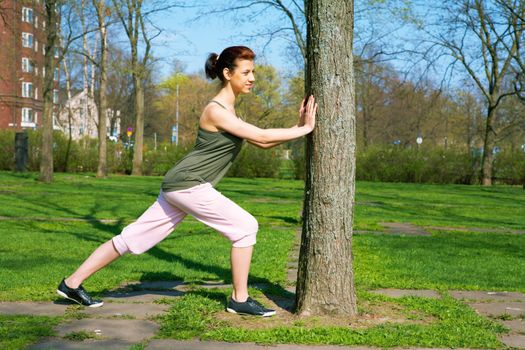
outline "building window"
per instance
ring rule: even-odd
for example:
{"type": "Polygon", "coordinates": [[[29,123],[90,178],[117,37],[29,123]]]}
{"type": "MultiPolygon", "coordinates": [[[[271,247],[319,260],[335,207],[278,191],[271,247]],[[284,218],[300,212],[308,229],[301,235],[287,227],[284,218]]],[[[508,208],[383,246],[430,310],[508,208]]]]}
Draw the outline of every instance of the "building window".
{"type": "Polygon", "coordinates": [[[35,87],[34,92],[34,98],[37,99],[38,99],[38,89],[39,88],[35,87]]]}
{"type": "Polygon", "coordinates": [[[42,76],[45,78],[46,73],[45,75],[46,72],[45,71],[45,66],[43,66],[42,69],[42,76]]]}
{"type": "Polygon", "coordinates": [[[57,68],[55,68],[54,75],[54,81],[58,81],[59,79],[59,69],[57,68]]]}
{"type": "Polygon", "coordinates": [[[23,82],[22,85],[22,97],[28,98],[32,98],[33,96],[33,84],[30,82],[23,82]]]}
{"type": "Polygon", "coordinates": [[[35,28],[38,28],[38,18],[36,15],[34,18],[34,22],[35,28]]]}
{"type": "Polygon", "coordinates": [[[54,57],[57,58],[59,57],[59,49],[60,48],[56,47],[54,49],[54,57]]]}
{"type": "Polygon", "coordinates": [[[59,91],[55,89],[54,91],[53,89],[53,102],[54,104],[58,104],[59,102],[59,91]]]}
{"type": "Polygon", "coordinates": [[[52,116],[53,124],[53,129],[58,130],[60,130],[60,124],[58,123],[58,119],[56,114],[54,112],[52,116]]]}
{"type": "Polygon", "coordinates": [[[22,123],[35,123],[33,112],[34,111],[30,108],[22,108],[22,123]]]}
{"type": "Polygon", "coordinates": [[[22,46],[25,47],[29,48],[33,48],[34,40],[33,34],[24,32],[22,34],[22,46]]]}
{"type": "Polygon", "coordinates": [[[32,73],[34,70],[34,64],[29,58],[25,57],[23,57],[22,60],[22,72],[27,73],[32,73]]]}
{"type": "Polygon", "coordinates": [[[22,10],[22,21],[30,23],[34,23],[33,13],[33,9],[25,7],[23,7],[22,10]]]}
{"type": "Polygon", "coordinates": [[[38,42],[39,41],[35,40],[35,52],[38,52],[38,42]]]}

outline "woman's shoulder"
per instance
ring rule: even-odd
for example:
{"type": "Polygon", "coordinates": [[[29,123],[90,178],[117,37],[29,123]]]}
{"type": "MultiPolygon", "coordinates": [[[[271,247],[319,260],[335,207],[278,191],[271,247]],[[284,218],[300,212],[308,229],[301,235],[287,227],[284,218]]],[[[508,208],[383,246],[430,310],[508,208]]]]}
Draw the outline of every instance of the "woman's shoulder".
{"type": "Polygon", "coordinates": [[[212,102],[208,102],[204,108],[199,119],[199,127],[204,130],[209,131],[215,132],[220,131],[216,126],[215,120],[219,117],[225,117],[224,112],[228,112],[223,109],[223,108],[216,104],[212,102]]]}

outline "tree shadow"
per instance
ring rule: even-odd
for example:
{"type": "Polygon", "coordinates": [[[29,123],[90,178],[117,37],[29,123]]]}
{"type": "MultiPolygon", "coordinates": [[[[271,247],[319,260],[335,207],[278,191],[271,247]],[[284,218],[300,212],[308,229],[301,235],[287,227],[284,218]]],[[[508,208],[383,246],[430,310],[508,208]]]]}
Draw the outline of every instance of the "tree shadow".
{"type": "MultiPolygon", "coordinates": [[[[230,269],[226,269],[217,265],[214,265],[188,259],[174,253],[169,252],[157,246],[155,246],[146,253],[158,259],[169,262],[176,262],[191,270],[212,273],[228,284],[232,284],[230,269]]],[[[295,294],[287,290],[280,285],[263,277],[250,275],[250,281],[249,286],[259,289],[267,298],[271,300],[277,305],[282,308],[290,311],[290,300],[295,298],[295,294]]],[[[149,280],[152,278],[160,278],[166,280],[170,278],[169,274],[144,272],[141,281],[149,280]]]]}

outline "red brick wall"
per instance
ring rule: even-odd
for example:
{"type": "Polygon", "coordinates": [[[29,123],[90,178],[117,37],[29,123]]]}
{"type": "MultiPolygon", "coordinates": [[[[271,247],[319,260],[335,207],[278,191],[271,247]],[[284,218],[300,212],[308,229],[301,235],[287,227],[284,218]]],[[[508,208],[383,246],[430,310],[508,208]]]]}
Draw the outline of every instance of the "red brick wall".
{"type": "MultiPolygon", "coordinates": [[[[43,108],[43,82],[42,71],[44,58],[43,49],[45,42],[43,7],[43,0],[3,0],[2,5],[4,13],[5,22],[0,18],[0,128],[14,128],[18,130],[22,129],[22,108],[32,108],[37,127],[41,124],[43,108]],[[22,82],[31,82],[33,86],[33,98],[22,98],[22,82]],[[22,22],[22,7],[33,8],[33,23],[22,22]],[[33,34],[33,48],[22,47],[22,32],[33,34]],[[22,56],[33,62],[34,69],[32,73],[22,72],[22,56]]],[[[47,75],[55,72],[46,72],[47,75]]]]}

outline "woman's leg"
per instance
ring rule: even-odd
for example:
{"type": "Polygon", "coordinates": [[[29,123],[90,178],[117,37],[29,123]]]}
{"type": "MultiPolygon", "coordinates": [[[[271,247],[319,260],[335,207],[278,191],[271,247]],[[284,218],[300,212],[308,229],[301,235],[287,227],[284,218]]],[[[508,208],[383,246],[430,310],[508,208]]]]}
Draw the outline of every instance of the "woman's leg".
{"type": "Polygon", "coordinates": [[[72,275],[65,279],[66,285],[71,288],[78,288],[80,284],[90,276],[96,272],[109,264],[121,256],[114,247],[112,240],[109,240],[97,248],[84,262],[72,275]]]}
{"type": "Polygon", "coordinates": [[[265,317],[275,315],[275,310],[269,309],[248,296],[248,279],[253,249],[256,242],[256,237],[258,229],[258,224],[256,219],[244,209],[217,191],[208,183],[185,190],[164,193],[166,200],[183,211],[193,216],[198,220],[220,232],[232,242],[231,255],[231,264],[233,284],[232,298],[230,298],[225,310],[232,313],[257,315],[265,317]]]}
{"type": "Polygon", "coordinates": [[[154,203],[134,222],[124,228],[121,234],[114,237],[97,248],[72,275],[65,279],[65,284],[71,288],[76,288],[86,279],[121,256],[127,253],[137,254],[141,254],[148,250],[167,237],[183,219],[186,215],[184,212],[165,201],[161,194],[154,203]]]}
{"type": "Polygon", "coordinates": [[[248,296],[248,291],[247,287],[248,283],[248,278],[253,249],[253,245],[248,247],[231,247],[231,265],[233,285],[233,290],[232,297],[235,301],[239,302],[243,302],[247,300],[248,296]]]}
{"type": "Polygon", "coordinates": [[[232,276],[234,288],[232,297],[236,300],[241,302],[246,300],[248,297],[247,285],[253,248],[256,242],[256,236],[258,229],[258,224],[256,219],[245,210],[213,188],[210,184],[203,184],[187,190],[164,193],[166,200],[205,224],[220,232],[232,242],[231,255],[231,260],[232,276]]]}

